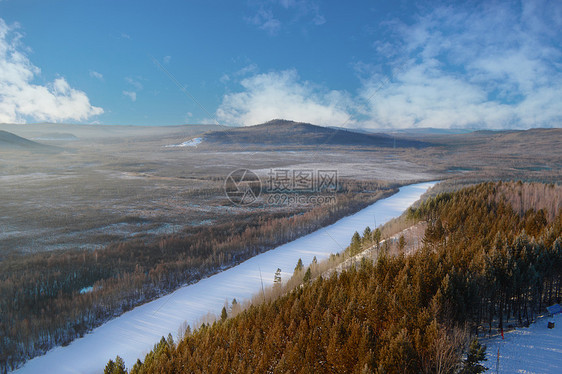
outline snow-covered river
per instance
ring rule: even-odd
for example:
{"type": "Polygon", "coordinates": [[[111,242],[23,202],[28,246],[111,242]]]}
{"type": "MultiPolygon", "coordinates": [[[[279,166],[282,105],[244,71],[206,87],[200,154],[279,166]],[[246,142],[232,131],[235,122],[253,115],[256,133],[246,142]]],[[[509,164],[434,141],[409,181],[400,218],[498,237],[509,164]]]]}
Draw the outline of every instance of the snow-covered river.
{"type": "Polygon", "coordinates": [[[210,312],[219,314],[226,301],[231,302],[234,297],[240,301],[248,299],[260,290],[262,279],[265,286],[271,285],[277,267],[282,269],[282,279],[288,279],[291,275],[299,257],[307,267],[315,255],[319,261],[326,258],[331,254],[342,251],[349,243],[354,232],[362,232],[366,226],[374,227],[398,216],[436,182],[426,182],[402,187],[397,194],[377,202],[353,215],[341,219],[335,223],[296,240],[254,257],[234,267],[193,284],[183,287],[168,295],[140,306],[108,322],[67,346],[54,348],[45,355],[29,360],[17,373],[100,373],[109,359],[114,359],[117,354],[123,358],[129,369],[138,358],[144,359],[144,356],[162,336],[167,336],[170,332],[175,338],[181,325],[186,321],[192,326],[210,312]]]}

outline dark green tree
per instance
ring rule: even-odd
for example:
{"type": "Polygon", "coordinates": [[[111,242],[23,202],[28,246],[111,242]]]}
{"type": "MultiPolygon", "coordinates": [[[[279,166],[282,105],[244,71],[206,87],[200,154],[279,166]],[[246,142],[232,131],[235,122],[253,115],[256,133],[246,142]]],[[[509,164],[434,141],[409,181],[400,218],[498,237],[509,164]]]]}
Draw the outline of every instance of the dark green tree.
{"type": "Polygon", "coordinates": [[[364,231],[363,234],[363,239],[362,237],[363,243],[368,243],[372,241],[372,234],[371,230],[369,226],[367,226],[364,231]]]}
{"type": "Polygon", "coordinates": [[[349,253],[352,257],[353,256],[359,253],[361,249],[361,245],[362,243],[360,234],[356,231],[353,235],[349,249],[349,253]]]}
{"type": "Polygon", "coordinates": [[[467,355],[466,359],[463,364],[463,367],[460,374],[477,374],[485,372],[488,368],[482,365],[481,362],[486,361],[486,346],[481,344],[476,337],[471,343],[467,355]]]}
{"type": "Polygon", "coordinates": [[[282,279],[281,278],[281,270],[282,269],[278,268],[275,273],[274,278],[274,286],[280,286],[281,284],[282,279]]]}
{"type": "Polygon", "coordinates": [[[225,321],[226,320],[228,316],[227,312],[226,307],[223,307],[221,313],[221,321],[225,321]]]}
{"type": "Polygon", "coordinates": [[[303,278],[303,280],[305,283],[309,281],[310,281],[312,276],[310,267],[308,267],[303,278]]]}
{"type": "Polygon", "coordinates": [[[294,273],[297,273],[303,270],[304,266],[301,258],[299,258],[297,263],[294,269],[294,273]]]}
{"type": "Polygon", "coordinates": [[[116,366],[113,360],[111,358],[108,363],[106,365],[104,369],[104,374],[112,374],[116,366]]]}
{"type": "Polygon", "coordinates": [[[115,363],[114,361],[110,359],[106,366],[104,370],[104,374],[126,374],[126,370],[124,361],[123,360],[120,356],[116,356],[115,363]]]}

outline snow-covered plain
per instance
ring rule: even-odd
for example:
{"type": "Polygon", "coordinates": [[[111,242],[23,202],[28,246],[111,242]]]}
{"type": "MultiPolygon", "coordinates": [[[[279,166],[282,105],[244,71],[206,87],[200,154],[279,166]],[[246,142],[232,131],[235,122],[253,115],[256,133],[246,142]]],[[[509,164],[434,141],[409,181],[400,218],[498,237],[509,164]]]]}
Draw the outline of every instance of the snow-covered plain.
{"type": "Polygon", "coordinates": [[[541,318],[527,328],[522,328],[504,333],[504,341],[500,336],[487,340],[482,340],[483,344],[487,345],[487,361],[483,364],[489,368],[488,373],[498,373],[555,374],[562,373],[562,316],[558,315],[555,319],[555,328],[551,329],[547,328],[548,318],[541,318]],[[499,371],[498,368],[498,347],[499,349],[499,371]]]}
{"type": "Polygon", "coordinates": [[[236,266],[191,285],[185,286],[168,295],[140,306],[108,322],[67,346],[54,348],[45,355],[29,360],[17,373],[100,373],[109,359],[119,355],[125,360],[126,366],[130,368],[138,358],[144,359],[145,355],[161,337],[171,333],[175,336],[180,326],[186,321],[192,326],[209,312],[219,314],[226,301],[231,302],[234,297],[240,301],[248,299],[261,289],[262,279],[265,286],[271,285],[277,267],[282,269],[282,279],[288,279],[300,257],[306,266],[311,263],[314,256],[319,260],[327,258],[330,254],[342,251],[349,243],[354,232],[362,232],[366,226],[380,225],[399,215],[414,202],[428,189],[436,183],[434,181],[401,187],[397,194],[377,202],[353,215],[344,218],[331,225],[296,240],[254,257],[236,266]]]}

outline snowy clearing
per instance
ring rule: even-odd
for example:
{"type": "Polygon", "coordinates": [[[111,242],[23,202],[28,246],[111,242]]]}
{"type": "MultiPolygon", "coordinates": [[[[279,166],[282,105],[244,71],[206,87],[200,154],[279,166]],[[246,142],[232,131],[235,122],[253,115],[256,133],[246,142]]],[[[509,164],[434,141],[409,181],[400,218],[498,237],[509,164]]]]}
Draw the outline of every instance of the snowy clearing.
{"type": "Polygon", "coordinates": [[[193,138],[182,143],[175,145],[168,145],[164,146],[167,148],[178,147],[196,147],[201,143],[203,139],[201,138],[193,138]]]}
{"type": "Polygon", "coordinates": [[[170,294],[136,308],[108,322],[67,346],[54,348],[45,355],[29,360],[17,373],[101,373],[107,361],[120,354],[129,369],[138,358],[144,359],[145,355],[161,337],[171,333],[176,337],[179,327],[186,321],[192,326],[203,317],[209,313],[219,314],[226,301],[231,302],[234,297],[240,301],[247,300],[261,289],[261,281],[266,286],[272,285],[274,274],[277,268],[282,268],[282,280],[289,279],[299,258],[308,266],[315,255],[319,261],[345,249],[355,231],[362,232],[366,226],[381,225],[400,214],[413,203],[428,189],[436,183],[434,181],[401,187],[398,193],[390,197],[379,201],[353,215],[341,219],[335,223],[296,240],[254,257],[241,264],[191,285],[185,286],[170,294]]]}
{"type": "Polygon", "coordinates": [[[539,374],[562,373],[562,316],[558,315],[555,319],[555,326],[552,330],[547,327],[548,318],[539,319],[528,328],[521,328],[504,333],[504,340],[499,336],[494,338],[482,340],[482,343],[487,345],[487,361],[483,364],[489,368],[488,373],[514,373],[539,374]],[[499,349],[499,371],[498,368],[498,347],[499,349]]]}

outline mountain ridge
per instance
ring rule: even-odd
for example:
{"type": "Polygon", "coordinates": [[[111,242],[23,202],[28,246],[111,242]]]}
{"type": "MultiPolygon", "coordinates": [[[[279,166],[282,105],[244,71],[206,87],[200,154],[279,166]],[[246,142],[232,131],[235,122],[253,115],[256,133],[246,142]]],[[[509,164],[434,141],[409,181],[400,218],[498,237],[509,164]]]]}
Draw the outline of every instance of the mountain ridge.
{"type": "Polygon", "coordinates": [[[348,146],[398,148],[422,148],[432,145],[426,142],[387,135],[380,133],[362,133],[346,129],[336,129],[307,123],[276,119],[264,123],[252,126],[232,128],[233,129],[211,131],[204,134],[205,143],[224,145],[282,146],[348,146]]]}

